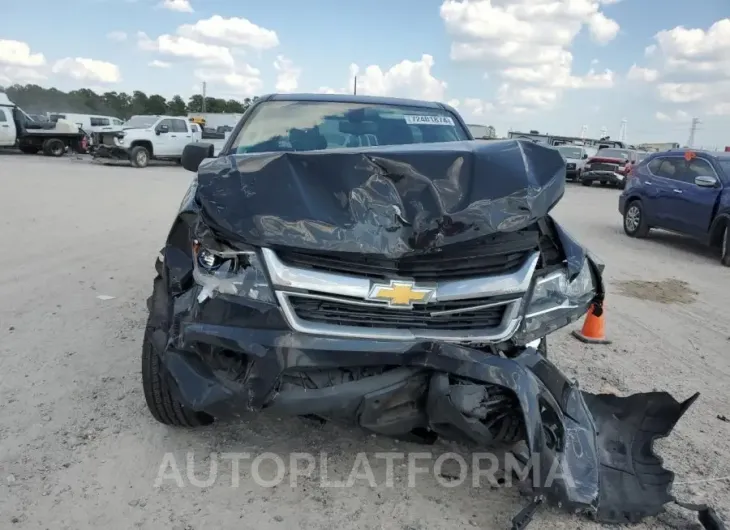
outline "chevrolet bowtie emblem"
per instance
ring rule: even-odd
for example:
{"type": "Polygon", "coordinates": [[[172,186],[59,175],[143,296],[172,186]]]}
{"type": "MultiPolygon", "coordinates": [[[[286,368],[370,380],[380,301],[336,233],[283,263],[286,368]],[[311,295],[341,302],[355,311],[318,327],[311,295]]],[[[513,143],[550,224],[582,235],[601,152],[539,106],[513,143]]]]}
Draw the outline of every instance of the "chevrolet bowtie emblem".
{"type": "Polygon", "coordinates": [[[367,299],[379,301],[386,301],[390,307],[397,308],[412,308],[414,303],[427,303],[435,291],[435,288],[421,287],[416,287],[412,282],[392,280],[387,284],[373,284],[367,299]]]}

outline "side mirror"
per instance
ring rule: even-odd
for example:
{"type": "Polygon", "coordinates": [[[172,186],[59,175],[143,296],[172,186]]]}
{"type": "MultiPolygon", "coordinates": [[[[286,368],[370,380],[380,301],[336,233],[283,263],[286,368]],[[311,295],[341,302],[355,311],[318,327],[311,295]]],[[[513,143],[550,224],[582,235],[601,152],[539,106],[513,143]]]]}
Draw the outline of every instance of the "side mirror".
{"type": "Polygon", "coordinates": [[[186,145],[182,154],[182,165],[186,170],[197,173],[199,166],[205,159],[214,157],[214,145],[206,142],[194,142],[186,145]]]}
{"type": "Polygon", "coordinates": [[[588,154],[586,153],[585,152],[582,156],[582,160],[583,158],[584,160],[588,158],[588,154]]]}
{"type": "Polygon", "coordinates": [[[159,125],[156,130],[157,135],[159,135],[162,133],[168,133],[169,131],[169,127],[166,125],[159,125]]]}
{"type": "Polygon", "coordinates": [[[717,178],[713,176],[699,176],[695,178],[695,184],[700,187],[713,188],[717,186],[718,182],[717,178]]]}

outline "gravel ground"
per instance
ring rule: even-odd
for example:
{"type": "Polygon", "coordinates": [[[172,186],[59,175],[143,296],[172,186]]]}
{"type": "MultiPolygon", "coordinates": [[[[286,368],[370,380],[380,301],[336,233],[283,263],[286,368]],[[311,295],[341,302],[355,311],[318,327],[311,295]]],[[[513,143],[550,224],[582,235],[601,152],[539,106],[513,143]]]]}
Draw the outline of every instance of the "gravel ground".
{"type": "MultiPolygon", "coordinates": [[[[432,474],[422,474],[414,487],[408,487],[403,462],[395,460],[394,486],[386,486],[384,460],[369,458],[377,485],[361,479],[348,489],[324,485],[323,461],[318,459],[317,473],[300,479],[296,489],[287,480],[272,489],[254,484],[250,460],[241,462],[238,487],[230,461],[215,458],[211,453],[328,452],[326,478],[331,482],[347,478],[359,452],[407,451],[469,454],[461,448],[439,444],[432,447],[410,445],[348,429],[291,418],[256,417],[244,422],[221,423],[198,431],[176,430],[157,424],[147,412],[140,381],[140,347],[155,258],[191,176],[179,167],[151,167],[141,171],[125,167],[101,167],[79,159],[52,160],[4,153],[0,157],[0,208],[5,249],[0,259],[0,529],[152,529],[199,530],[205,528],[395,529],[508,528],[511,517],[526,503],[515,488],[472,487],[470,481],[444,488],[432,474]],[[169,478],[155,486],[165,454],[172,455],[182,474],[182,488],[169,478]],[[219,463],[215,482],[203,487],[191,485],[205,478],[210,458],[219,463]],[[197,474],[187,477],[186,453],[193,452],[197,474]]],[[[682,400],[699,390],[702,396],[659,447],[668,467],[678,473],[675,492],[683,499],[710,502],[730,518],[730,481],[717,479],[730,476],[730,424],[718,417],[730,417],[730,324],[726,311],[730,269],[723,269],[713,253],[681,237],[660,232],[644,242],[624,237],[616,208],[618,190],[570,186],[555,215],[607,264],[607,332],[613,343],[608,346],[587,346],[572,339],[566,329],[551,337],[551,357],[588,390],[621,393],[666,389],[682,400]]],[[[536,516],[534,528],[600,528],[584,519],[545,509],[536,516]]],[[[693,514],[673,508],[635,528],[693,528],[693,514]]],[[[259,469],[262,478],[271,480],[276,469],[265,464],[259,469]]]]}

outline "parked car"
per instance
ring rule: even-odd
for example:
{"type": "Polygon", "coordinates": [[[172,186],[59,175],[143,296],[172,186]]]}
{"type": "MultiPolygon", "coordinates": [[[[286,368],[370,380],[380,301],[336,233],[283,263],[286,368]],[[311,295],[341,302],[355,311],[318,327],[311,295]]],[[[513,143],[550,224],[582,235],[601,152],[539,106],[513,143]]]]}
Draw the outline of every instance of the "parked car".
{"type": "Polygon", "coordinates": [[[566,161],[566,179],[574,181],[577,180],[588,158],[597,154],[597,149],[589,146],[571,145],[561,145],[556,147],[566,161]]]}
{"type": "Polygon", "coordinates": [[[681,150],[650,154],[634,167],[627,180],[627,184],[619,199],[619,210],[622,216],[625,233],[632,237],[646,237],[652,228],[664,229],[688,235],[720,250],[720,257],[723,265],[730,266],[730,153],[681,150]]]}
{"type": "Polygon", "coordinates": [[[580,182],[585,186],[590,186],[597,181],[604,185],[610,185],[621,188],[625,186],[626,177],[629,173],[634,165],[647,155],[643,152],[626,148],[615,148],[611,147],[599,149],[595,156],[590,157],[586,162],[579,177],[580,182]]]}
{"type": "Polygon", "coordinates": [[[431,444],[439,437],[485,448],[523,443],[536,491],[513,525],[523,529],[544,499],[571,513],[589,511],[598,522],[634,521],[660,512],[670,497],[655,493],[656,476],[668,477],[661,490],[669,489],[672,475],[652,449],[652,440],[668,433],[697,396],[680,404],[668,393],[654,392],[623,397],[584,392],[549,360],[543,337],[590,313],[598,319],[604,298],[603,267],[588,250],[571,237],[549,213],[565,192],[564,161],[557,150],[514,139],[498,142],[475,141],[460,114],[441,103],[355,95],[277,94],[258,98],[242,117],[217,157],[212,142],[191,143],[183,150],[183,167],[195,174],[175,216],[155,266],[142,351],[142,384],[150,415],[163,424],[196,428],[224,417],[246,418],[252,413],[287,414],[356,425],[375,433],[431,444]],[[367,146],[346,148],[327,139],[338,133],[368,139],[367,146]]]}

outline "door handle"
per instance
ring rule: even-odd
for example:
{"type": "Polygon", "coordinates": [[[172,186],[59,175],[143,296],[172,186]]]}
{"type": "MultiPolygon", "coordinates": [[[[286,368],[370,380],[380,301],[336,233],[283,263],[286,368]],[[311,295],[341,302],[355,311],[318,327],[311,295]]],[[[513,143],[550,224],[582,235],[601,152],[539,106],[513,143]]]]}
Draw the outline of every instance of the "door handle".
{"type": "Polygon", "coordinates": [[[678,189],[673,189],[674,192],[677,193],[681,194],[682,192],[682,190],[678,189]]]}
{"type": "Polygon", "coordinates": [[[9,128],[9,125],[2,125],[3,128],[9,128]]]}

